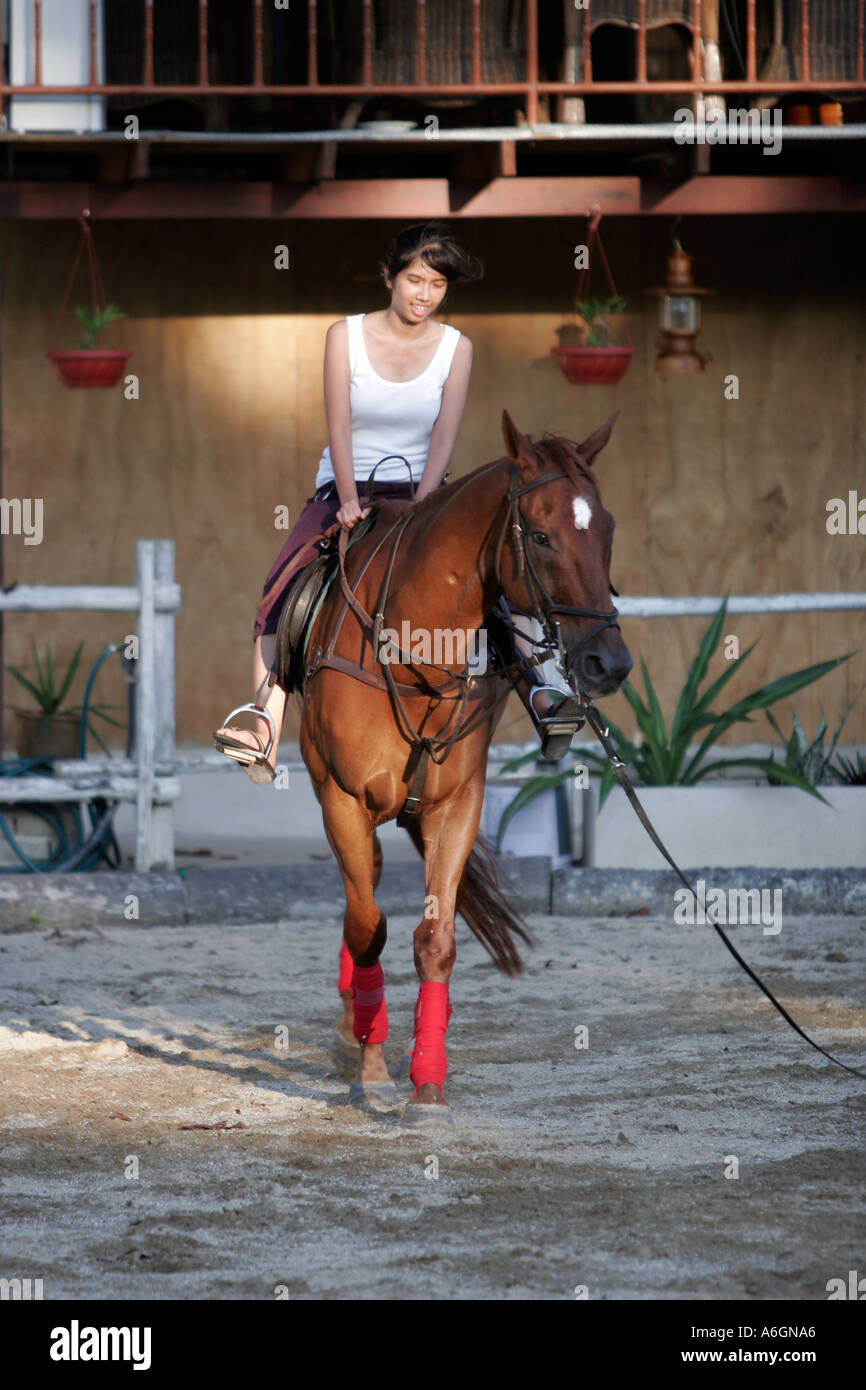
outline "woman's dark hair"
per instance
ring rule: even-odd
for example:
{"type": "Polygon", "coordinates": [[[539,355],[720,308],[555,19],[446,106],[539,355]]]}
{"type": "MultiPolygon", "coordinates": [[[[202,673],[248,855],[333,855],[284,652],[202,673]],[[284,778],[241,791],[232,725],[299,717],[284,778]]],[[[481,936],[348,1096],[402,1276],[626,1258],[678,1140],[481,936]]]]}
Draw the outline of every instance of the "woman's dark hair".
{"type": "Polygon", "coordinates": [[[483,262],[471,255],[449,230],[434,222],[414,224],[402,230],[393,241],[384,261],[379,263],[382,274],[392,280],[417,257],[448,280],[449,288],[454,283],[480,280],[484,273],[483,262]]]}

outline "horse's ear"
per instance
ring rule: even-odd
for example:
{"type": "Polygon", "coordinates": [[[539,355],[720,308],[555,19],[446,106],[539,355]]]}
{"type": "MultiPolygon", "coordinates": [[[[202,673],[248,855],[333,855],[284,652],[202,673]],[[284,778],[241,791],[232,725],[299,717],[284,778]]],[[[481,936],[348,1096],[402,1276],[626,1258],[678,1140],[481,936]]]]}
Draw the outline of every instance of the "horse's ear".
{"type": "Polygon", "coordinates": [[[605,424],[600,427],[578,446],[578,452],[582,460],[587,466],[591,466],[595,458],[608,442],[614,424],[620,411],[616,411],[605,424]]]}
{"type": "Polygon", "coordinates": [[[531,454],[529,448],[530,440],[517,429],[507,410],[503,410],[502,419],[502,432],[508,457],[516,462],[525,461],[531,461],[531,454]]]}

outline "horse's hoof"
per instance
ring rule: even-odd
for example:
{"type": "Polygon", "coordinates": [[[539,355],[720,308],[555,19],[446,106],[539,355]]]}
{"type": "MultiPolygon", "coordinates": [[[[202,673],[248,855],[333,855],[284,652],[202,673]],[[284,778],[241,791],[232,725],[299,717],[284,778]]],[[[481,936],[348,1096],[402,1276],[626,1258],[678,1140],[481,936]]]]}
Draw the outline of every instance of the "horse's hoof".
{"type": "Polygon", "coordinates": [[[335,1029],[330,1051],[331,1057],[337,1068],[339,1073],[347,1079],[353,1078],[357,1070],[360,1051],[359,1043],[349,1044],[335,1029]]]}
{"type": "Polygon", "coordinates": [[[393,1080],[387,1081],[356,1081],[351,1087],[349,1093],[349,1102],[354,1105],[370,1109],[391,1109],[398,1108],[400,1103],[397,1090],[393,1080]]]}
{"type": "Polygon", "coordinates": [[[402,1055],[396,1073],[396,1080],[406,1080],[409,1076],[413,1055],[413,1050],[411,1045],[406,1052],[402,1055]]]}
{"type": "Polygon", "coordinates": [[[404,1124],[414,1127],[422,1127],[426,1129],[454,1128],[454,1121],[450,1108],[447,1104],[427,1104],[410,1101],[406,1106],[403,1117],[404,1124]]]}

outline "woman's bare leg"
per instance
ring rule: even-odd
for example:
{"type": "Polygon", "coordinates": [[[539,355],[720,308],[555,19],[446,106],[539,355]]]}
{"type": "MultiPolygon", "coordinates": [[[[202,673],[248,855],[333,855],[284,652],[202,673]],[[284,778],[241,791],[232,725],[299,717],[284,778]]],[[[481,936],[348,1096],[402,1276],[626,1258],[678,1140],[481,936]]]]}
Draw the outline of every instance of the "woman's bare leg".
{"type": "MultiPolygon", "coordinates": [[[[255,639],[253,666],[254,704],[267,708],[273,719],[277,735],[268,760],[271,767],[275,766],[280,733],[285,712],[287,697],[285,691],[276,683],[269,689],[268,680],[276,646],[275,634],[264,634],[255,639]]],[[[270,729],[266,719],[249,714],[249,718],[254,729],[264,738],[266,747],[270,737],[270,729]]],[[[255,739],[251,736],[249,727],[232,726],[232,732],[254,750],[257,746],[255,739]]],[[[229,732],[224,726],[216,732],[222,733],[229,732]]]]}

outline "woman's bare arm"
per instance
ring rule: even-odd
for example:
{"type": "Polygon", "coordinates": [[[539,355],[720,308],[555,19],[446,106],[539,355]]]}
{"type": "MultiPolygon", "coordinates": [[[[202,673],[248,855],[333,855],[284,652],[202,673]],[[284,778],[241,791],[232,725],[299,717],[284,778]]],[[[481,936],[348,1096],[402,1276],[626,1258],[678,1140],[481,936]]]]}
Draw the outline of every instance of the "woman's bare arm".
{"type": "Polygon", "coordinates": [[[440,410],[432,431],[425,468],[416,492],[416,501],[433,492],[438,486],[445,472],[455,444],[467,397],[473,357],[472,342],[462,334],[454,353],[448,377],[443,387],[440,410]]]}
{"type": "Polygon", "coordinates": [[[328,431],[330,454],[341,505],[337,520],[351,527],[356,520],[366,515],[369,509],[361,510],[358,497],[351,446],[351,415],[349,390],[350,374],[348,355],[348,327],[345,319],[330,325],[326,337],[323,372],[325,412],[328,431]]]}

